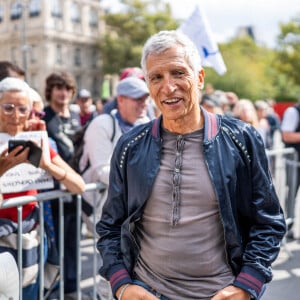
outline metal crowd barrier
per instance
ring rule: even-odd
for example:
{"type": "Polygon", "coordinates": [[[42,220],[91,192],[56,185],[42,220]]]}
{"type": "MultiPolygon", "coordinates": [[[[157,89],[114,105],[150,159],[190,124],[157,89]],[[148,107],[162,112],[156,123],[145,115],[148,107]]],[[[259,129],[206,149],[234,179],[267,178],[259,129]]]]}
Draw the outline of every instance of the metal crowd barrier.
{"type": "MultiPolygon", "coordinates": [[[[277,148],[272,150],[266,150],[267,155],[269,160],[269,166],[271,174],[273,178],[274,185],[282,208],[285,215],[286,222],[288,230],[292,229],[293,237],[297,239],[300,238],[300,199],[297,195],[298,191],[298,176],[300,169],[300,164],[298,161],[298,154],[294,148],[277,148]]],[[[286,246],[286,235],[282,244],[283,248],[287,253],[290,258],[292,254],[286,246]]]]}
{"type": "MultiPolygon", "coordinates": [[[[22,224],[22,219],[23,205],[35,201],[39,202],[40,209],[39,211],[40,233],[40,248],[39,255],[40,253],[39,268],[39,299],[41,300],[45,298],[44,291],[44,250],[45,252],[43,239],[45,231],[44,226],[44,211],[43,202],[48,200],[59,199],[59,278],[59,299],[64,299],[64,224],[63,220],[64,216],[64,198],[73,194],[70,193],[64,190],[54,190],[47,192],[42,192],[34,196],[26,196],[11,198],[2,202],[1,208],[17,207],[18,215],[18,224],[22,224]]],[[[82,203],[82,199],[81,195],[77,195],[76,230],[77,256],[77,299],[80,300],[82,291],[81,292],[80,284],[82,271],[81,252],[80,242],[81,240],[81,223],[82,203]]],[[[18,226],[17,244],[18,248],[18,257],[17,257],[19,273],[19,290],[20,300],[22,300],[22,284],[23,280],[22,273],[22,260],[23,262],[22,253],[22,226],[18,226]]],[[[94,227],[93,238],[93,284],[93,300],[97,300],[96,289],[96,278],[99,266],[97,264],[96,238],[97,238],[96,232],[94,227]]],[[[91,183],[86,185],[86,191],[97,193],[105,189],[105,185],[101,183],[91,183]]],[[[95,204],[94,204],[93,222],[96,224],[95,204]]]]}
{"type": "Polygon", "coordinates": [[[272,150],[266,150],[267,155],[269,160],[269,165],[271,174],[273,178],[274,185],[280,201],[282,207],[285,214],[286,218],[294,218],[295,212],[294,213],[295,202],[298,187],[297,184],[298,173],[298,169],[300,165],[298,161],[298,156],[296,150],[293,148],[277,148],[272,150]]]}
{"type": "MultiPolygon", "coordinates": [[[[280,148],[272,150],[265,150],[269,159],[270,169],[278,196],[282,207],[287,217],[287,223],[290,218],[293,223],[295,218],[300,218],[299,213],[295,215],[290,209],[295,207],[295,200],[291,203],[286,203],[288,189],[296,198],[297,188],[297,172],[300,165],[296,151],[292,148],[280,148]],[[291,170],[292,174],[287,174],[287,166],[292,166],[291,170]],[[288,175],[291,181],[286,181],[288,175]]],[[[40,224],[40,237],[44,237],[44,215],[43,202],[48,200],[59,199],[59,281],[59,299],[64,299],[64,232],[63,228],[64,224],[63,220],[64,216],[64,197],[73,195],[65,190],[54,190],[47,192],[42,192],[34,196],[25,196],[8,199],[2,202],[1,208],[17,207],[18,211],[18,223],[21,224],[22,218],[23,205],[35,201],[39,202],[40,208],[39,216],[40,224]]],[[[77,195],[77,212],[76,216],[77,220],[76,240],[77,246],[77,299],[80,300],[82,292],[80,286],[82,270],[81,253],[80,240],[81,242],[81,225],[82,199],[81,195],[77,195]]],[[[93,290],[92,299],[95,300],[99,299],[96,292],[96,280],[98,272],[98,254],[96,250],[97,236],[94,225],[93,240],[93,290]]],[[[39,300],[44,299],[44,259],[44,243],[40,242],[39,283],[39,300]]],[[[22,226],[18,226],[18,239],[17,243],[18,247],[19,288],[20,300],[22,300],[22,238],[22,226]]],[[[86,190],[95,193],[105,189],[105,185],[98,183],[86,184],[86,190]]],[[[96,204],[93,207],[93,223],[96,224],[96,204]]]]}

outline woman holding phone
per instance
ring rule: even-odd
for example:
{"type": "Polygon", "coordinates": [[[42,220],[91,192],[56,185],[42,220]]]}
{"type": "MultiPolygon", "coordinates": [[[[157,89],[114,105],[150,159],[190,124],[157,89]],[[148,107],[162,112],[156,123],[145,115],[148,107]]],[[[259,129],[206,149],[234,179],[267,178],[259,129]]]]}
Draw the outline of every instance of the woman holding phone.
{"type": "MultiPolygon", "coordinates": [[[[32,104],[30,96],[30,87],[22,80],[16,78],[8,77],[0,81],[0,132],[8,134],[12,137],[23,131],[30,129],[29,124],[29,120],[32,104]]],[[[83,193],[85,185],[83,180],[50,146],[50,160],[46,159],[42,150],[38,167],[43,169],[53,176],[56,180],[60,182],[72,193],[83,193]]],[[[30,163],[28,158],[30,147],[21,145],[14,148],[9,152],[6,148],[0,155],[0,176],[13,167],[22,163],[30,163]]],[[[38,206],[36,202],[31,202],[24,205],[22,217],[24,223],[31,221],[31,229],[35,229],[38,222],[38,206]]],[[[0,209],[0,221],[9,224],[12,232],[17,231],[17,207],[0,209]]],[[[37,299],[38,283],[23,287],[23,299],[37,299]]],[[[17,193],[3,194],[3,200],[13,197],[38,194],[36,190],[31,190],[17,193]]],[[[6,238],[0,235],[0,240],[6,238]]]]}

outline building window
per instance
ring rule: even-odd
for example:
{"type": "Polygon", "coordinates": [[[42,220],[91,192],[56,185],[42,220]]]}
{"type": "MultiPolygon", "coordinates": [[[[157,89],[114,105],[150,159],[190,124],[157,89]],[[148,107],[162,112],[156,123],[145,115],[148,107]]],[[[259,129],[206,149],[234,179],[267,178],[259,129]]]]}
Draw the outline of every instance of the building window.
{"type": "Polygon", "coordinates": [[[62,9],[60,0],[51,0],[51,15],[56,18],[62,18],[62,9]]]}
{"type": "Polygon", "coordinates": [[[36,73],[32,73],[31,75],[30,82],[30,86],[35,89],[37,89],[37,75],[36,73]]]}
{"type": "Polygon", "coordinates": [[[22,12],[22,5],[18,2],[17,1],[13,3],[11,7],[11,20],[15,20],[21,18],[22,12]]]}
{"type": "Polygon", "coordinates": [[[4,6],[0,5],[0,22],[4,21],[3,20],[4,12],[3,11],[3,7],[4,6]]]}
{"type": "Polygon", "coordinates": [[[31,0],[29,4],[29,16],[31,17],[35,17],[40,15],[41,9],[41,0],[31,0]]]}
{"type": "Polygon", "coordinates": [[[81,75],[79,75],[75,76],[75,78],[78,91],[79,90],[80,90],[82,86],[82,82],[81,75]]]}
{"type": "Polygon", "coordinates": [[[17,63],[17,48],[13,46],[11,49],[11,60],[13,63],[17,63]]]}
{"type": "Polygon", "coordinates": [[[75,48],[74,55],[74,65],[76,66],[80,66],[81,64],[81,49],[79,48],[75,48]]]}
{"type": "Polygon", "coordinates": [[[98,27],[98,15],[97,11],[93,8],[91,6],[89,20],[89,25],[92,27],[98,27]]]}
{"type": "Polygon", "coordinates": [[[56,47],[56,63],[58,64],[62,64],[62,46],[58,44],[56,47]]]}
{"type": "Polygon", "coordinates": [[[31,63],[35,63],[37,60],[36,49],[37,49],[36,45],[31,45],[30,50],[30,57],[31,63]]]}
{"type": "Polygon", "coordinates": [[[92,89],[92,94],[98,97],[99,97],[100,91],[100,86],[99,81],[97,77],[94,77],[93,79],[92,86],[91,91],[92,89]]]}
{"type": "Polygon", "coordinates": [[[80,14],[80,9],[78,4],[73,2],[72,4],[71,2],[71,21],[75,23],[80,23],[81,19],[80,14]]]}
{"type": "Polygon", "coordinates": [[[92,50],[91,57],[91,66],[92,68],[96,68],[97,67],[98,57],[98,50],[97,48],[93,48],[92,50]]]}

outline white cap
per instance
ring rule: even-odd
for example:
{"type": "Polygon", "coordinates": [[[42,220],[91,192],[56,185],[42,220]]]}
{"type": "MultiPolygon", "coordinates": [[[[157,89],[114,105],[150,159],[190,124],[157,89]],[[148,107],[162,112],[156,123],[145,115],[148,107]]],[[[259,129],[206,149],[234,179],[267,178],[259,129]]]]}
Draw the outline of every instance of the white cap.
{"type": "Polygon", "coordinates": [[[86,89],[82,89],[79,91],[78,98],[91,98],[91,93],[86,89]]]}

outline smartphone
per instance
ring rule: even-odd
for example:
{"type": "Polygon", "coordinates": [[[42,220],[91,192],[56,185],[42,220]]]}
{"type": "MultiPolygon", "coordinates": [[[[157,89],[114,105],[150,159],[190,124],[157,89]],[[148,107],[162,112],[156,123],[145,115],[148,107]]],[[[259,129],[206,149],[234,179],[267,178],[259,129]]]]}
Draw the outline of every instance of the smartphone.
{"type": "Polygon", "coordinates": [[[16,153],[16,156],[20,154],[27,146],[27,141],[25,140],[9,140],[8,143],[8,152],[10,152],[15,149],[15,148],[19,146],[23,146],[23,147],[20,151],[16,153]]]}
{"type": "Polygon", "coordinates": [[[29,153],[27,158],[30,163],[36,167],[40,166],[39,165],[42,153],[42,149],[33,142],[32,141],[24,140],[9,140],[8,143],[8,151],[10,152],[15,148],[18,146],[23,146],[23,150],[22,148],[16,155],[20,154],[26,147],[29,147],[30,148],[29,153]]]}

